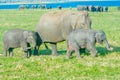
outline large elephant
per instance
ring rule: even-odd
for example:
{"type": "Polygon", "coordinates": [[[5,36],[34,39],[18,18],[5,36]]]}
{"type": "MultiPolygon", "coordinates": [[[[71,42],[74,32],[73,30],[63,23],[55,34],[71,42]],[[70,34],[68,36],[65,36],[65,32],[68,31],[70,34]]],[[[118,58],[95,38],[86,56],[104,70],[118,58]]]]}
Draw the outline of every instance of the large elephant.
{"type": "Polygon", "coordinates": [[[69,59],[71,55],[71,53],[74,49],[77,55],[77,58],[81,58],[80,55],[80,51],[79,50],[83,48],[88,48],[86,49],[90,50],[92,56],[96,56],[97,55],[97,51],[95,45],[96,41],[97,42],[101,44],[104,42],[106,45],[107,50],[112,50],[112,49],[109,45],[104,31],[100,30],[97,31],[88,29],[80,29],[76,30],[72,32],[71,32],[66,41],[67,41],[67,53],[66,58],[69,59]]]}
{"type": "Polygon", "coordinates": [[[12,52],[14,48],[21,47],[22,47],[25,53],[25,57],[30,57],[31,55],[31,49],[32,47],[36,49],[37,50],[38,49],[42,42],[39,37],[39,39],[37,39],[38,37],[37,38],[37,33],[33,31],[31,31],[20,29],[11,29],[13,30],[9,30],[4,34],[3,39],[4,51],[5,51],[4,55],[7,56],[7,51],[9,51],[9,56],[12,56],[14,54],[12,52]],[[32,46],[29,45],[32,44],[32,46]],[[38,45],[38,48],[37,47],[38,45]]]}
{"type": "Polygon", "coordinates": [[[49,42],[51,44],[52,50],[52,55],[57,55],[57,45],[56,47],[57,42],[61,42],[61,41],[65,40],[69,33],[74,30],[80,28],[86,28],[90,29],[91,27],[91,21],[89,17],[88,12],[84,11],[82,12],[81,10],[81,12],[69,10],[67,11],[60,11],[52,12],[42,15],[42,16],[39,21],[37,27],[37,29],[36,29],[40,36],[43,42],[49,42]]]}

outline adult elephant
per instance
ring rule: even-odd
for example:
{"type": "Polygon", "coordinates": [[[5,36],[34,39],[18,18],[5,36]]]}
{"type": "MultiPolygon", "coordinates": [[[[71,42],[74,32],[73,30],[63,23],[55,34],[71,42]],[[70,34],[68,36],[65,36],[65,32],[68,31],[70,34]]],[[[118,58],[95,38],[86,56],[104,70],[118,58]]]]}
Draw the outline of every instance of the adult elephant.
{"type": "Polygon", "coordinates": [[[89,17],[88,12],[84,11],[83,12],[81,11],[82,12],[75,11],[77,12],[70,10],[66,11],[60,11],[52,12],[42,15],[38,23],[37,28],[38,29],[36,29],[40,36],[43,42],[47,42],[51,44],[52,50],[52,55],[58,55],[57,50],[57,42],[61,42],[61,41],[65,40],[69,33],[74,30],[80,28],[86,28],[90,29],[91,27],[91,21],[89,17]]]}

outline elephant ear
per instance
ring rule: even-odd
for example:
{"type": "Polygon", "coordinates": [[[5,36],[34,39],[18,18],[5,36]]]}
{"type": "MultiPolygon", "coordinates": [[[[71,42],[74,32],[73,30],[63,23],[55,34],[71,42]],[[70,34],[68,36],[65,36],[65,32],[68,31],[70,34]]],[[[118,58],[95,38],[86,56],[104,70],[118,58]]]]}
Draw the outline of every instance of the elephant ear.
{"type": "Polygon", "coordinates": [[[99,42],[99,35],[97,31],[95,34],[95,38],[96,42],[99,42]]]}
{"type": "Polygon", "coordinates": [[[76,27],[78,15],[76,14],[71,14],[71,20],[70,18],[72,29],[73,27],[73,31],[76,27]]]}
{"type": "Polygon", "coordinates": [[[95,34],[94,33],[90,33],[89,37],[91,38],[89,38],[91,42],[95,44],[96,42],[95,34]]]}
{"type": "Polygon", "coordinates": [[[100,30],[95,33],[95,37],[97,42],[100,43],[104,40],[106,39],[106,37],[104,31],[100,30]]]}
{"type": "Polygon", "coordinates": [[[73,25],[73,29],[84,28],[86,27],[88,17],[88,13],[85,11],[82,12],[77,14],[75,19],[74,20],[73,25]]]}
{"type": "Polygon", "coordinates": [[[24,31],[23,34],[24,39],[27,39],[29,32],[28,31],[24,31]]]}

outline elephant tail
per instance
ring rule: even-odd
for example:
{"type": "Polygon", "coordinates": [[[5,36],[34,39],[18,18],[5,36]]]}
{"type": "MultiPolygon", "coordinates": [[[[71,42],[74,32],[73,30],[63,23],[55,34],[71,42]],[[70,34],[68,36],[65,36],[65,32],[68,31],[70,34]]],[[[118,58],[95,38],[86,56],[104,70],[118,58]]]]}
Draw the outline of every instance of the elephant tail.
{"type": "Polygon", "coordinates": [[[48,49],[49,49],[45,42],[44,41],[45,48],[48,49]]]}

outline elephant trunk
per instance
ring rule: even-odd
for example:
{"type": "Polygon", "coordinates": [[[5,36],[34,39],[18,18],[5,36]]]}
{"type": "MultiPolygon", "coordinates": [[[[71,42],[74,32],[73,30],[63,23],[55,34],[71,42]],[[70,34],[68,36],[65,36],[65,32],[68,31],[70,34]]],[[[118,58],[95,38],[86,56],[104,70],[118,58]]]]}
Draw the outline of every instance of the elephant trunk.
{"type": "Polygon", "coordinates": [[[28,46],[26,49],[26,50],[31,49],[36,47],[36,43],[32,42],[32,44],[31,42],[32,46],[28,46]]]}
{"type": "Polygon", "coordinates": [[[30,47],[35,48],[36,46],[36,41],[33,41],[32,44],[32,46],[30,47]]]}
{"type": "Polygon", "coordinates": [[[107,40],[105,38],[104,42],[106,45],[107,50],[111,50],[110,47],[110,45],[109,45],[107,40]]]}

